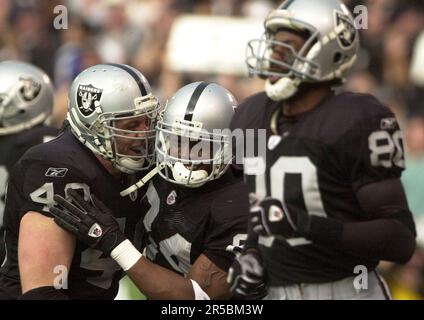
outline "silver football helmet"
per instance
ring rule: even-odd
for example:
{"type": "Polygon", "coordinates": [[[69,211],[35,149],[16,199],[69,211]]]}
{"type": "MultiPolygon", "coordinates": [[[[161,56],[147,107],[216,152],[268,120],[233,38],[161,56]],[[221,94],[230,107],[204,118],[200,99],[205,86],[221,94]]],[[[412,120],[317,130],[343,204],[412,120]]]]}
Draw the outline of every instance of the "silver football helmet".
{"type": "Polygon", "coordinates": [[[0,63],[0,135],[4,135],[16,133],[30,128],[45,121],[50,115],[53,109],[54,96],[53,89],[50,79],[47,74],[40,69],[31,64],[17,61],[6,61],[0,63]]]}
{"type": "Polygon", "coordinates": [[[180,89],[170,100],[161,114],[157,125],[156,148],[156,155],[157,167],[164,167],[158,173],[167,181],[189,187],[198,187],[209,181],[219,178],[227,169],[232,160],[230,124],[237,102],[233,95],[223,87],[214,83],[196,82],[187,85],[180,89]]]}
{"type": "Polygon", "coordinates": [[[270,13],[264,22],[265,32],[262,38],[248,41],[246,62],[250,74],[258,75],[264,77],[276,76],[280,78],[273,84],[268,78],[264,89],[271,100],[278,101],[289,98],[296,94],[301,83],[311,83],[332,81],[337,80],[344,81],[347,73],[351,68],[356,60],[359,46],[359,37],[352,14],[340,0],[286,0],[275,10],[270,13]],[[299,52],[290,44],[274,40],[274,34],[281,29],[290,30],[307,34],[308,38],[299,52]],[[280,46],[290,51],[293,56],[293,62],[275,60],[271,58],[272,51],[275,46],[280,46]],[[275,66],[289,71],[285,72],[271,71],[270,66],[275,66]]]}
{"type": "Polygon", "coordinates": [[[156,119],[160,106],[157,99],[152,93],[148,82],[141,72],[129,66],[120,64],[100,64],[91,67],[80,73],[72,83],[69,94],[68,109],[67,117],[74,135],[93,152],[112,162],[115,167],[121,171],[127,173],[148,169],[154,162],[154,144],[156,119]],[[122,143],[131,143],[135,145],[129,150],[121,151],[122,143]],[[135,122],[129,128],[120,126],[124,122],[135,122]]]}

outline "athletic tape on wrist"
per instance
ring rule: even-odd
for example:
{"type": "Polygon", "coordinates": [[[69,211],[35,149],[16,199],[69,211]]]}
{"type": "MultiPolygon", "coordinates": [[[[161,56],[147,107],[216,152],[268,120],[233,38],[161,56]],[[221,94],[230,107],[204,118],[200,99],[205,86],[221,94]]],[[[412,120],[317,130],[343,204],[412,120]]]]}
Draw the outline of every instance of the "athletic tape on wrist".
{"type": "Polygon", "coordinates": [[[124,271],[126,271],[130,269],[142,256],[142,255],[134,246],[128,239],[121,243],[111,252],[111,256],[121,267],[124,271]]]}
{"type": "Polygon", "coordinates": [[[192,283],[193,288],[195,296],[195,300],[210,300],[210,298],[203,290],[195,280],[190,279],[192,283]]]}

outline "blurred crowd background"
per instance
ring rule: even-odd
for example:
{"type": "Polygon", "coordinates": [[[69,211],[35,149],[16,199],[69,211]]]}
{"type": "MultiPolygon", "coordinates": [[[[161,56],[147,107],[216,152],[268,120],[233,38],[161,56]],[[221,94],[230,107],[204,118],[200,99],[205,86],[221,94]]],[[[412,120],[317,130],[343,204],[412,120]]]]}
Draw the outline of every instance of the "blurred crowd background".
{"type": "MultiPolygon", "coordinates": [[[[53,124],[59,127],[65,116],[68,88],[75,76],[86,67],[102,62],[127,63],[139,69],[149,80],[153,89],[163,103],[182,85],[198,79],[214,81],[228,88],[240,100],[264,88],[261,80],[248,78],[246,72],[238,67],[232,68],[234,58],[238,65],[244,64],[244,51],[237,51],[252,34],[260,37],[262,30],[262,22],[267,13],[282,1],[260,0],[71,0],[0,0],[0,60],[18,59],[33,63],[46,71],[54,81],[56,96],[53,124]],[[67,30],[54,28],[58,5],[66,6],[68,22],[67,30]],[[188,16],[202,19],[187,20],[188,16]]],[[[416,219],[419,245],[413,258],[407,265],[399,266],[383,262],[380,268],[389,282],[394,298],[399,299],[422,299],[424,295],[424,221],[424,0],[344,0],[352,10],[357,6],[365,5],[368,10],[368,28],[361,31],[362,48],[355,68],[343,89],[359,92],[372,93],[395,112],[404,130],[407,168],[402,177],[411,209],[416,219]]]]}

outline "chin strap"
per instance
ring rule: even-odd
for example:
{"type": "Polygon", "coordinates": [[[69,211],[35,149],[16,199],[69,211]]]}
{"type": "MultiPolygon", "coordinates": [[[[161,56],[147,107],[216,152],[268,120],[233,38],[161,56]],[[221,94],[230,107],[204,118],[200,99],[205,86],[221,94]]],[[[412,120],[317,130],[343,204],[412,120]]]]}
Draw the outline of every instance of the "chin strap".
{"type": "Polygon", "coordinates": [[[268,97],[274,101],[279,101],[287,99],[291,97],[297,93],[299,85],[301,83],[300,79],[292,79],[288,77],[284,77],[280,79],[275,83],[273,85],[268,78],[265,84],[265,90],[268,97]]]}
{"type": "Polygon", "coordinates": [[[188,186],[190,186],[190,184],[195,184],[197,187],[199,183],[203,183],[207,181],[204,180],[208,177],[208,172],[204,170],[190,170],[185,167],[181,162],[177,162],[172,166],[172,170],[173,178],[179,183],[184,184],[188,186]]]}
{"type": "Polygon", "coordinates": [[[166,166],[165,162],[162,162],[157,166],[136,183],[124,190],[120,192],[120,196],[124,197],[128,195],[142,187],[150,180],[160,171],[166,166]]]}
{"type": "Polygon", "coordinates": [[[114,162],[116,168],[125,173],[130,174],[137,172],[140,168],[142,168],[145,162],[145,159],[143,159],[135,160],[128,157],[119,157],[119,155],[117,161],[114,162]]]}

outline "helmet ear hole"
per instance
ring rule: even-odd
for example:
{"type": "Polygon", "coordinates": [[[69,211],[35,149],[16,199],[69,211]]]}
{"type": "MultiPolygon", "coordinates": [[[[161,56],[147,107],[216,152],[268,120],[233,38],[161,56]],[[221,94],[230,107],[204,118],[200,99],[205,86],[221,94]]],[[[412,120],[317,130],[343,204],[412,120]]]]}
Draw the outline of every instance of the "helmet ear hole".
{"type": "Polygon", "coordinates": [[[336,63],[341,63],[343,59],[343,57],[342,53],[338,52],[336,52],[333,56],[333,62],[336,63]]]}

